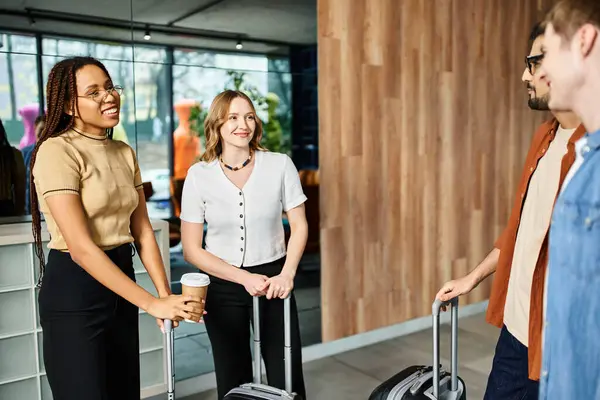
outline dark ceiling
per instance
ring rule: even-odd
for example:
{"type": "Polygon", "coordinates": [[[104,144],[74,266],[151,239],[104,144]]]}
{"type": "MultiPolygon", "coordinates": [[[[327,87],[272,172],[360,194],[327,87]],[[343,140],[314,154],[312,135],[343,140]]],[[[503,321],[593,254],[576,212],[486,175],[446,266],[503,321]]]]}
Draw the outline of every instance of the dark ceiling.
{"type": "Polygon", "coordinates": [[[316,44],[316,0],[77,0],[3,0],[0,4],[0,29],[11,30],[23,30],[123,42],[153,43],[165,45],[235,51],[237,42],[241,41],[244,52],[286,54],[290,44],[316,44]],[[148,41],[143,40],[146,30],[150,31],[152,38],[148,41]]]}

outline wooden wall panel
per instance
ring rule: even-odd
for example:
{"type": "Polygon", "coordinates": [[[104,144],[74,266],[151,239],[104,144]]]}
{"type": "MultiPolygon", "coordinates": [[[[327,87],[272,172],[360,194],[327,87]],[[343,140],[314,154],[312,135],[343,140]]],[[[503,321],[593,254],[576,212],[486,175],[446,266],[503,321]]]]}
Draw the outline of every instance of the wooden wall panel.
{"type": "MultiPolygon", "coordinates": [[[[539,0],[318,0],[320,160],[323,341],[328,341],[429,314],[434,295],[445,280],[467,274],[488,253],[507,220],[526,152],[535,129],[545,115],[527,109],[527,93],[521,81],[529,31],[551,1],[539,0]]],[[[463,300],[462,304],[486,300],[491,286],[490,279],[463,300]]]]}

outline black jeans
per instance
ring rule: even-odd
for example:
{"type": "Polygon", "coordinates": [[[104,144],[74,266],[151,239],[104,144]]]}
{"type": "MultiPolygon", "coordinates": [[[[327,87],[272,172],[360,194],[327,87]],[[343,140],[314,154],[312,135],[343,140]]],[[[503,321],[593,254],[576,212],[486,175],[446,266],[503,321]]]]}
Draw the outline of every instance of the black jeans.
{"type": "MultiPolygon", "coordinates": [[[[243,286],[211,276],[211,283],[208,290],[206,302],[207,314],[204,318],[207,331],[212,347],[218,393],[218,399],[222,399],[230,390],[242,384],[253,382],[253,374],[250,335],[250,326],[253,319],[252,303],[253,299],[243,286]]],[[[265,364],[268,384],[281,389],[285,389],[284,362],[284,316],[282,299],[267,300],[264,296],[260,298],[261,353],[265,364]]],[[[291,301],[292,389],[306,399],[305,388],[302,367],[301,344],[297,310],[295,299],[292,294],[291,301]]],[[[248,272],[260,274],[270,277],[277,275],[281,272],[284,259],[267,264],[245,268],[248,272]]]]}
{"type": "MultiPolygon", "coordinates": [[[[40,320],[43,331],[43,357],[48,380],[54,400],[140,400],[140,385],[138,308],[122,298],[101,284],[73,261],[69,253],[51,250],[39,295],[40,320]]],[[[106,252],[110,259],[126,273],[131,279],[135,280],[132,259],[132,246],[124,245],[106,252]]]]}
{"type": "Polygon", "coordinates": [[[489,378],[484,400],[538,400],[539,382],[528,379],[528,348],[520,342],[503,326],[496,348],[491,371],[489,378]]]}

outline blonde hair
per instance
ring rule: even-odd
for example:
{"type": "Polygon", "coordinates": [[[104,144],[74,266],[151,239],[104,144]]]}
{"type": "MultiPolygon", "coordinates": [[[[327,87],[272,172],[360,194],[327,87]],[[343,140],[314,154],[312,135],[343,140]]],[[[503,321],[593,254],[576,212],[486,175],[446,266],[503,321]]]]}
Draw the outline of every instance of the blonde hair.
{"type": "Polygon", "coordinates": [[[221,128],[227,120],[230,106],[232,101],[236,98],[241,98],[247,101],[255,115],[256,125],[253,136],[249,144],[251,151],[267,151],[260,143],[263,133],[262,121],[256,115],[256,110],[251,100],[247,95],[240,91],[230,90],[226,90],[217,95],[211,104],[206,118],[204,122],[204,128],[206,143],[204,153],[200,156],[200,161],[211,162],[218,158],[222,152],[222,139],[220,133],[221,128]]]}

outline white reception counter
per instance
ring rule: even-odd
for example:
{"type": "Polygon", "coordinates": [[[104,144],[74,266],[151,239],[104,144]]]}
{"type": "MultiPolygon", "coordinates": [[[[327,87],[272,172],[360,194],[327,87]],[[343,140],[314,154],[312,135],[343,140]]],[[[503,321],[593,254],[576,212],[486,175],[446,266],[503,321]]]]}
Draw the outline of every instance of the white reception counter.
{"type": "MultiPolygon", "coordinates": [[[[52,396],[45,375],[42,352],[42,336],[39,322],[37,298],[38,290],[35,286],[38,278],[38,263],[34,253],[30,221],[0,225],[0,399],[39,400],[51,400],[52,396]]],[[[140,312],[140,342],[141,392],[143,398],[166,392],[166,382],[164,337],[157,326],[154,318],[144,312],[140,312]]],[[[170,279],[168,222],[154,219],[152,223],[165,264],[167,275],[170,279]]],[[[147,290],[156,295],[152,282],[136,254],[134,261],[137,282],[147,290]]],[[[48,241],[48,233],[43,231],[43,240],[48,241]]],[[[73,378],[77,379],[75,370],[73,378]]]]}

